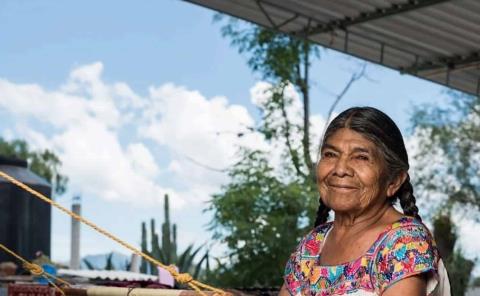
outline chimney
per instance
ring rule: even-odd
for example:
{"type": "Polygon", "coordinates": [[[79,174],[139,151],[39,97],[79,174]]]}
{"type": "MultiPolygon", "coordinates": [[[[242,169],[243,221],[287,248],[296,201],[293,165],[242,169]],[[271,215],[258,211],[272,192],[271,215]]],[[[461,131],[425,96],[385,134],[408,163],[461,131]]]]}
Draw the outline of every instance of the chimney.
{"type": "MultiPolygon", "coordinates": [[[[71,245],[70,266],[71,269],[80,269],[80,222],[72,217],[71,220],[71,245]]],[[[78,215],[81,215],[81,203],[80,196],[76,196],[73,200],[72,207],[72,212],[78,215]]]]}

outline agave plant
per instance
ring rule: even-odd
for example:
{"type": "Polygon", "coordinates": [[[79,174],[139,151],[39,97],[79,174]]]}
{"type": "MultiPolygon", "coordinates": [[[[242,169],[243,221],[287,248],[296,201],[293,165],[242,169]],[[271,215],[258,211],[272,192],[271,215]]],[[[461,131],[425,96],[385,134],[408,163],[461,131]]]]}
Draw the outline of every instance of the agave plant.
{"type": "Polygon", "coordinates": [[[82,259],[83,262],[86,266],[88,270],[114,270],[116,269],[113,263],[113,257],[114,253],[112,252],[107,255],[105,267],[101,268],[97,267],[87,259],[86,258],[82,259]]]}
{"type": "Polygon", "coordinates": [[[87,259],[84,259],[82,260],[83,262],[86,266],[88,270],[96,270],[95,266],[87,259]]]}

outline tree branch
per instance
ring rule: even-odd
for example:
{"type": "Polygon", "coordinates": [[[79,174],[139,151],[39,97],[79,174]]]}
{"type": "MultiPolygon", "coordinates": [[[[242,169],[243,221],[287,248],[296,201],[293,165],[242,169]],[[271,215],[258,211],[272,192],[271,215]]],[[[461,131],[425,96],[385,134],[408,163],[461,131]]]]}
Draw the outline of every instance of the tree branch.
{"type": "Polygon", "coordinates": [[[321,139],[323,139],[323,137],[326,131],[326,129],[331,119],[333,112],[338,104],[348,91],[353,84],[355,82],[362,78],[365,74],[366,65],[365,62],[362,66],[360,71],[353,74],[348,82],[340,93],[336,98],[332,105],[330,107],[322,134],[321,139]]]}
{"type": "Polygon", "coordinates": [[[303,62],[304,72],[303,77],[300,77],[301,84],[300,87],[303,97],[303,107],[304,111],[303,118],[303,137],[302,141],[304,158],[305,163],[308,169],[309,175],[314,176],[313,169],[314,171],[313,164],[310,152],[310,134],[309,130],[310,124],[310,109],[308,81],[309,79],[309,71],[310,63],[309,65],[310,46],[306,40],[304,40],[302,48],[303,50],[303,62]]]}
{"type": "Polygon", "coordinates": [[[298,175],[301,176],[305,177],[305,175],[303,171],[302,173],[300,162],[297,154],[291,143],[290,137],[290,133],[291,125],[289,120],[288,119],[285,104],[284,92],[285,88],[288,84],[283,82],[282,81],[281,92],[279,93],[280,97],[280,105],[282,117],[283,117],[285,122],[284,130],[285,142],[292,160],[293,165],[298,175]]]}
{"type": "Polygon", "coordinates": [[[193,158],[185,154],[177,152],[174,153],[179,154],[184,158],[193,164],[203,168],[204,169],[220,173],[223,173],[228,172],[228,169],[223,169],[215,168],[200,162],[193,158]]]}

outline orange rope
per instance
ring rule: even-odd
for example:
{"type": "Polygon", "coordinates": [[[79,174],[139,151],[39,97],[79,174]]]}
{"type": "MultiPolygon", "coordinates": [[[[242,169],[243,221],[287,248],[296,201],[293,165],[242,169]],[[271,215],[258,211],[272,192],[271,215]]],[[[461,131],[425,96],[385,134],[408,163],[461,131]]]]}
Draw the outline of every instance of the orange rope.
{"type": "Polygon", "coordinates": [[[49,198],[26,185],[0,170],[0,177],[2,177],[8,181],[43,201],[48,203],[63,212],[69,215],[73,218],[89,226],[101,234],[107,237],[148,261],[167,270],[179,283],[186,284],[199,293],[204,296],[207,296],[200,288],[206,289],[225,296],[227,293],[220,289],[205,284],[193,279],[189,273],[179,273],[173,265],[165,265],[149,255],[142,252],[133,246],[117,237],[86,219],[62,206],[49,198]]]}
{"type": "Polygon", "coordinates": [[[23,258],[19,255],[12,251],[2,244],[0,244],[0,248],[22,262],[22,266],[26,269],[33,275],[38,277],[41,276],[46,279],[49,283],[63,295],[65,296],[66,295],[62,289],[57,285],[51,279],[58,281],[67,286],[70,287],[70,284],[66,281],[46,272],[42,267],[36,264],[29,262],[25,259],[23,258]]]}

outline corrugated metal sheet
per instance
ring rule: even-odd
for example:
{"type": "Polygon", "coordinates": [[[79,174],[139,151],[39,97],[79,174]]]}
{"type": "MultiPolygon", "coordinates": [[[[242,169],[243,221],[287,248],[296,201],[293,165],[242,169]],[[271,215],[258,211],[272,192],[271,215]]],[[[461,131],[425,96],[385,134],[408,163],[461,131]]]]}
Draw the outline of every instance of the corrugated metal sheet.
{"type": "Polygon", "coordinates": [[[186,0],[269,28],[310,40],[324,46],[379,64],[475,95],[480,95],[480,0],[315,0],[186,0]]]}
{"type": "Polygon", "coordinates": [[[127,271],[101,270],[80,270],[60,269],[57,274],[62,277],[66,276],[77,277],[81,277],[89,279],[114,280],[121,281],[158,281],[158,278],[159,277],[140,273],[136,273],[127,271]]]}

